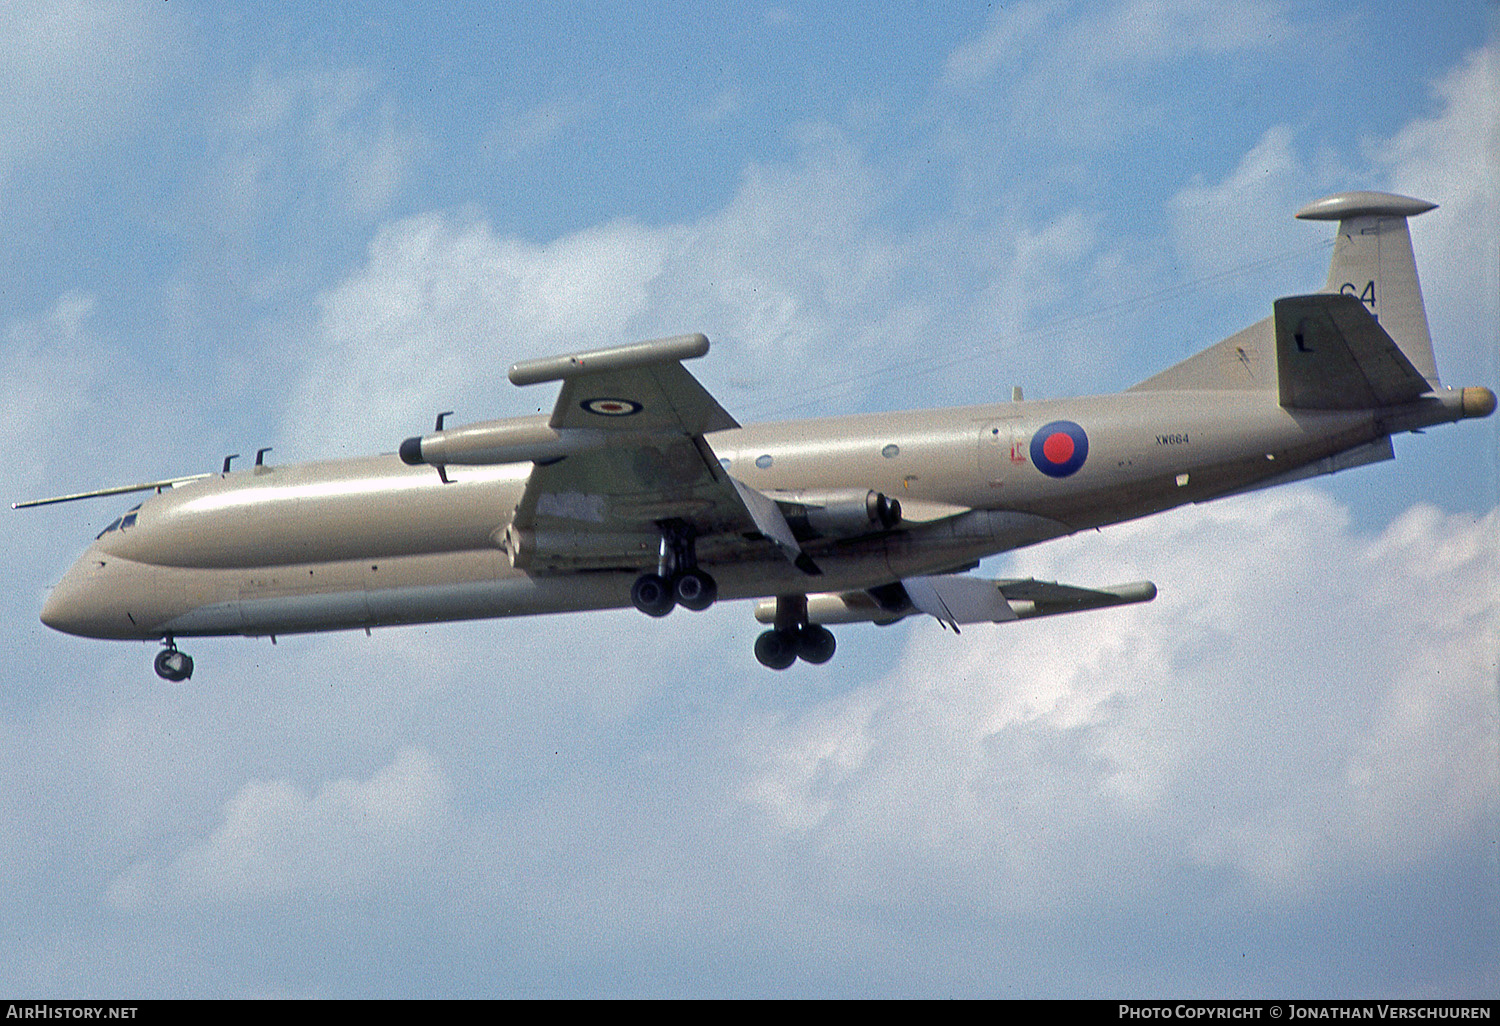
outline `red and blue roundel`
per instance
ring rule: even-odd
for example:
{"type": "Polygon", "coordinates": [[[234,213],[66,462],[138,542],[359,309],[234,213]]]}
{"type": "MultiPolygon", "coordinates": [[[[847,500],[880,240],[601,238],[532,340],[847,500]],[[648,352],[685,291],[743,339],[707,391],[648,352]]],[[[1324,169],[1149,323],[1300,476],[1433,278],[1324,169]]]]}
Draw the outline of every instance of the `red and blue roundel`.
{"type": "Polygon", "coordinates": [[[1088,455],[1088,438],[1083,429],[1077,424],[1070,421],[1061,420],[1046,424],[1034,434],[1030,444],[1030,454],[1033,464],[1045,474],[1057,478],[1070,476],[1082,467],[1088,455]]]}

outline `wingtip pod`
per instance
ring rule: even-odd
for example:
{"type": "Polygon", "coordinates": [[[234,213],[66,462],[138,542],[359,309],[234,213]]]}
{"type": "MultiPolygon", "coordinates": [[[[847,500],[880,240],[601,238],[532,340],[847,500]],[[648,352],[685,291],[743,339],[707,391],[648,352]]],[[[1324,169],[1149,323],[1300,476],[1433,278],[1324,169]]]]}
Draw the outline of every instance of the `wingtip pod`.
{"type": "Polygon", "coordinates": [[[509,369],[508,377],[513,384],[521,386],[563,379],[584,374],[618,370],[639,366],[701,357],[709,351],[709,341],[704,334],[694,333],[611,348],[518,362],[509,369]]]}
{"type": "Polygon", "coordinates": [[[1386,217],[1412,217],[1437,208],[1436,203],[1396,194],[1367,191],[1350,191],[1327,196],[1308,204],[1296,213],[1295,218],[1306,220],[1339,221],[1350,218],[1367,216],[1386,217]]]}

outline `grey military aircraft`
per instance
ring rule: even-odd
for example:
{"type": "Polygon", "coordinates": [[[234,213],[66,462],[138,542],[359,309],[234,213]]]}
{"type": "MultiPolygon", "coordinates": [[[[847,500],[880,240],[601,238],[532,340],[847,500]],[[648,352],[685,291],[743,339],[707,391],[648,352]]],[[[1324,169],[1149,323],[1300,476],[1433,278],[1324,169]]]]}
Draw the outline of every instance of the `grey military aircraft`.
{"type": "Polygon", "coordinates": [[[706,608],[719,599],[759,599],[756,657],[769,668],[828,661],[836,646],[829,624],[886,623],[925,613],[948,625],[1009,621],[1152,600],[1157,588],[1148,581],[1099,588],[965,575],[985,556],[1176,507],[1393,458],[1392,434],[1493,413],[1497,397],[1488,387],[1445,388],[1439,383],[1406,220],[1436,205],[1391,193],[1345,192],[1310,203],[1297,217],[1339,223],[1330,271],[1323,291],[1275,300],[1271,316],[1117,395],[979,406],[741,426],[683,367],[710,347],[699,334],[516,363],[508,375],[517,386],[562,382],[552,414],[443,427],[407,440],[383,456],[282,466],[266,465],[263,449],[251,467],[103,490],[15,504],[19,507],[141,490],[156,493],[107,526],[50,593],[40,617],[50,628],[91,638],[160,640],[154,669],[167,681],[188,679],[194,663],[175,643],[187,636],[279,634],[633,606],[649,616],[706,608]]]}

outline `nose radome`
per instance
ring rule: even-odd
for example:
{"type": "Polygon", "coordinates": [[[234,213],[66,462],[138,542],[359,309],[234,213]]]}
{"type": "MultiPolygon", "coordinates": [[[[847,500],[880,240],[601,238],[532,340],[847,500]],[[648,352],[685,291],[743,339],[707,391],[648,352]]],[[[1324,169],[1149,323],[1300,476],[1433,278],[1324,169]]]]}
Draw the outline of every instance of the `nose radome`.
{"type": "Polygon", "coordinates": [[[79,636],[96,637],[100,635],[102,609],[92,586],[92,576],[80,562],[70,569],[54,587],[44,603],[40,616],[42,623],[55,630],[79,636]]]}
{"type": "Polygon", "coordinates": [[[40,618],[46,626],[65,633],[92,638],[137,638],[154,636],[144,632],[131,618],[128,608],[128,582],[109,570],[108,562],[86,556],[76,563],[55,586],[43,605],[40,618]]]}
{"type": "Polygon", "coordinates": [[[41,622],[48,627],[62,632],[75,634],[80,632],[69,628],[76,622],[76,614],[72,604],[60,585],[53,588],[45,601],[40,614],[41,622]]]}

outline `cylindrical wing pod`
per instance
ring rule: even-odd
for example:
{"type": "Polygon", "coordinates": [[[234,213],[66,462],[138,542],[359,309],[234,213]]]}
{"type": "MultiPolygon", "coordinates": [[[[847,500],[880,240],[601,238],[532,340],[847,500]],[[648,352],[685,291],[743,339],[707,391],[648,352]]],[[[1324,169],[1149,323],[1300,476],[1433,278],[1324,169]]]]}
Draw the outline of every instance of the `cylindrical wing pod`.
{"type": "Polygon", "coordinates": [[[607,439],[603,430],[574,428],[553,429],[546,414],[532,417],[486,421],[406,439],[399,448],[400,458],[409,465],[485,465],[522,462],[543,462],[602,447],[607,439]]]}

